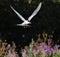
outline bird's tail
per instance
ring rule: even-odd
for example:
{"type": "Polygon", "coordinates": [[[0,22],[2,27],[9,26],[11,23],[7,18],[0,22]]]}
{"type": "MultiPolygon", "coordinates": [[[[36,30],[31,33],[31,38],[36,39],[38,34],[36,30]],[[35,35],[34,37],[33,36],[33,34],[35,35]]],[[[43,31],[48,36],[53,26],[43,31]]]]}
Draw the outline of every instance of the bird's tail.
{"type": "Polygon", "coordinates": [[[29,25],[28,25],[16,24],[16,26],[28,27],[32,27],[29,25]]]}

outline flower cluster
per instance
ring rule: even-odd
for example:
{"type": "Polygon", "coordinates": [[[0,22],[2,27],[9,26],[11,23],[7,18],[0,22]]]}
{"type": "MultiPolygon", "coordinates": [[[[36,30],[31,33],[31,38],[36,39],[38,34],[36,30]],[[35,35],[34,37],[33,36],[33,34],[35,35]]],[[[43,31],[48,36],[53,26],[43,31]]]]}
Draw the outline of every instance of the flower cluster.
{"type": "MultiPolygon", "coordinates": [[[[59,50],[60,45],[56,44],[54,44],[52,38],[51,39],[52,35],[51,36],[50,38],[47,38],[47,34],[43,34],[44,39],[38,38],[37,42],[36,40],[35,42],[32,38],[32,42],[28,45],[30,46],[25,46],[23,50],[22,48],[21,51],[22,57],[60,57],[60,48],[59,50]],[[44,37],[44,35],[45,35],[45,36],[44,37]]],[[[40,36],[40,35],[39,34],[39,36],[40,36]]]]}
{"type": "Polygon", "coordinates": [[[18,53],[15,51],[16,47],[16,46],[13,40],[12,45],[12,47],[10,43],[9,45],[6,40],[2,41],[1,39],[0,41],[0,57],[19,57],[18,53]]]}

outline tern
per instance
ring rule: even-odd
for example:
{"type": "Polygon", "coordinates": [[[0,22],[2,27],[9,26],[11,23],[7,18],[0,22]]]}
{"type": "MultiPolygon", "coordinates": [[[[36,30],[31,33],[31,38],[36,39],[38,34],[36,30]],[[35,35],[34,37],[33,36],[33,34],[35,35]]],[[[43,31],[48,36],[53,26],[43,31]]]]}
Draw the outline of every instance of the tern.
{"type": "Polygon", "coordinates": [[[29,17],[27,21],[19,12],[18,12],[14,9],[12,5],[10,5],[10,7],[17,15],[23,22],[24,23],[18,24],[16,25],[19,26],[30,26],[28,25],[32,23],[30,22],[33,17],[38,13],[41,8],[42,4],[42,3],[41,1],[37,7],[29,17]]]}

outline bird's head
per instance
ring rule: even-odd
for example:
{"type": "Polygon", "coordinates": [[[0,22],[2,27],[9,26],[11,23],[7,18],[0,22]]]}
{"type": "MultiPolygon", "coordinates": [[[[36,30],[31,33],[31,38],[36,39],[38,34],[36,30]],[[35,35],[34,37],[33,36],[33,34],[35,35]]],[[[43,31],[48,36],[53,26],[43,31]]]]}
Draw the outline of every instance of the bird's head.
{"type": "Polygon", "coordinates": [[[24,23],[28,25],[29,24],[31,24],[31,22],[27,21],[24,23]]]}
{"type": "Polygon", "coordinates": [[[31,22],[28,22],[28,24],[31,24],[31,22]]]}

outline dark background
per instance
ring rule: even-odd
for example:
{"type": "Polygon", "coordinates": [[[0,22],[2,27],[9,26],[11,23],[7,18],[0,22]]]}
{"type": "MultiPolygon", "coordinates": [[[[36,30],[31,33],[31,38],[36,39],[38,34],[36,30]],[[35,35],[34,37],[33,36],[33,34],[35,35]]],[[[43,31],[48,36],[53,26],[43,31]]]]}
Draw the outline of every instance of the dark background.
{"type": "Polygon", "coordinates": [[[22,22],[18,17],[12,10],[9,5],[11,5],[8,3],[12,3],[11,4],[21,15],[22,13],[22,17],[23,15],[25,19],[27,19],[38,5],[39,3],[40,2],[42,1],[38,0],[39,1],[35,0],[36,1],[33,0],[31,4],[28,4],[27,0],[26,1],[24,0],[25,1],[21,0],[15,0],[17,1],[13,0],[9,0],[11,1],[5,0],[0,0],[0,38],[3,39],[7,39],[9,43],[10,42],[14,40],[16,43],[21,45],[21,47],[24,43],[24,45],[28,45],[31,41],[31,40],[33,37],[35,41],[36,39],[36,34],[41,33],[44,31],[48,33],[48,34],[52,34],[50,33],[54,32],[54,40],[58,40],[60,37],[60,4],[59,3],[55,3],[51,1],[49,1],[45,0],[47,1],[43,0],[42,3],[43,3],[41,9],[35,17],[31,20],[32,24],[30,25],[33,27],[29,27],[23,28],[25,27],[18,27],[14,25],[18,23],[22,23],[22,22]]]}

